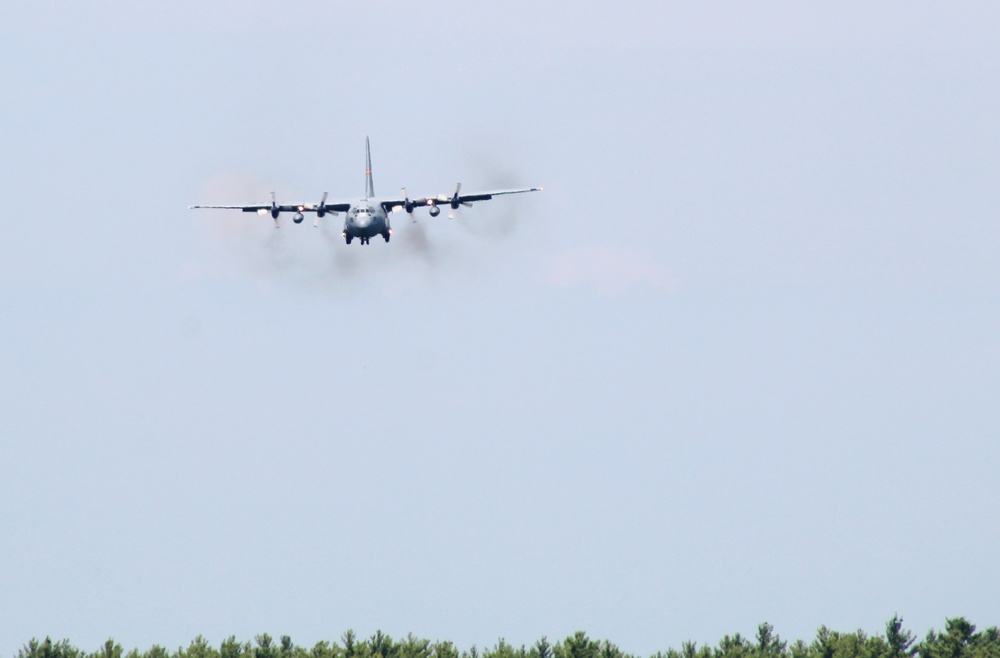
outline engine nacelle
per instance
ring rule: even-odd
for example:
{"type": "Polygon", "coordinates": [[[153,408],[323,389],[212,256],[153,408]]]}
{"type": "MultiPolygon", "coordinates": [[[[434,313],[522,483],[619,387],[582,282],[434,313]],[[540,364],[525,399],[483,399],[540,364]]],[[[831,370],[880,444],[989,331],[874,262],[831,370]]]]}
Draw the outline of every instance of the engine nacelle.
{"type": "Polygon", "coordinates": [[[297,212],[293,217],[293,219],[294,223],[299,224],[303,221],[304,217],[304,216],[301,212],[297,212]]]}
{"type": "Polygon", "coordinates": [[[435,205],[430,205],[428,211],[430,216],[433,217],[437,217],[440,213],[441,212],[439,207],[435,205]]]}

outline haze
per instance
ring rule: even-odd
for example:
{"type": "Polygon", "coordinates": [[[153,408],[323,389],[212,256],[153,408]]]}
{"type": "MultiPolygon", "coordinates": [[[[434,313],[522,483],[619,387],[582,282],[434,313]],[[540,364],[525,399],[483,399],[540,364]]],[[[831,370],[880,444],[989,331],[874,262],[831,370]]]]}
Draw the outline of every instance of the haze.
{"type": "Polygon", "coordinates": [[[564,637],[578,628],[640,654],[773,624],[782,637],[810,639],[819,625],[876,632],[897,611],[919,636],[959,614],[982,626],[998,624],[1000,374],[1000,192],[1000,68],[996,3],[499,3],[158,2],[7,2],[0,7],[0,187],[4,213],[0,268],[0,655],[11,656],[32,636],[66,638],[91,651],[110,635],[128,647],[286,633],[303,646],[353,630],[454,640],[460,647],[564,637]],[[540,184],[546,191],[477,205],[457,219],[398,220],[392,243],[344,246],[336,222],[319,229],[238,213],[185,210],[192,203],[307,202],[363,194],[364,137],[371,137],[376,192],[422,194],[540,184]]]}

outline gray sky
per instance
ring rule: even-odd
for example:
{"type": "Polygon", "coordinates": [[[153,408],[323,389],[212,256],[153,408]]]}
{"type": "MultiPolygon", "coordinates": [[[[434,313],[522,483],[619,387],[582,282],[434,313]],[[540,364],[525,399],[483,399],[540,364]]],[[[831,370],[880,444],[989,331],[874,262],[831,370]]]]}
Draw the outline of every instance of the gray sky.
{"type": "Polygon", "coordinates": [[[353,4],[306,2],[8,2],[0,5],[0,197],[6,208],[0,261],[0,655],[10,656],[32,636],[66,637],[90,650],[110,635],[130,647],[287,632],[301,644],[379,629],[478,645],[562,637],[578,628],[642,654],[772,623],[785,638],[811,638],[819,625],[876,632],[897,611],[919,635],[957,614],[983,626],[997,624],[1000,389],[1000,191],[1000,51],[996,3],[651,3],[353,4]],[[364,136],[372,140],[376,192],[422,194],[511,185],[545,185],[545,192],[478,205],[457,221],[399,222],[391,245],[343,246],[337,227],[271,226],[269,218],[185,209],[191,203],[256,203],[274,189],[284,202],[363,194],[364,136]]]}

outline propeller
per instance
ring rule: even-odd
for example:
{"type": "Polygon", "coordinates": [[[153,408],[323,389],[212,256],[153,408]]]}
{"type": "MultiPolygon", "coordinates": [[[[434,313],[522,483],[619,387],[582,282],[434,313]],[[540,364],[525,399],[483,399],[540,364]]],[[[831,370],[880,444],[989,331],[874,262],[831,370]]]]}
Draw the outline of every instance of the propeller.
{"type": "Polygon", "coordinates": [[[409,213],[412,222],[416,222],[416,218],[413,215],[413,211],[415,207],[415,203],[409,199],[406,188],[404,186],[401,190],[404,200],[403,208],[408,215],[409,213]]]}
{"type": "Polygon", "coordinates": [[[472,203],[460,201],[460,192],[462,184],[458,183],[455,191],[449,202],[451,209],[449,212],[449,219],[455,219],[457,209],[461,206],[471,207],[472,203]]]}
{"type": "Polygon", "coordinates": [[[314,221],[314,227],[318,227],[319,223],[319,219],[323,217],[328,212],[325,204],[328,194],[327,192],[324,192],[320,202],[316,209],[316,215],[314,221]]]}

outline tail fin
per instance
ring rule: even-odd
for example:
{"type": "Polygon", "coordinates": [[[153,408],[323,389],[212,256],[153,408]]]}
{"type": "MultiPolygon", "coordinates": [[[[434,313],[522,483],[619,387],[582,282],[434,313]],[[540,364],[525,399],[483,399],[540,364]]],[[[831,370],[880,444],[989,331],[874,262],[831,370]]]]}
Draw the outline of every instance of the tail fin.
{"type": "Polygon", "coordinates": [[[370,143],[368,137],[366,137],[366,197],[370,199],[375,197],[374,192],[372,174],[372,169],[370,151],[370,143]]]}

